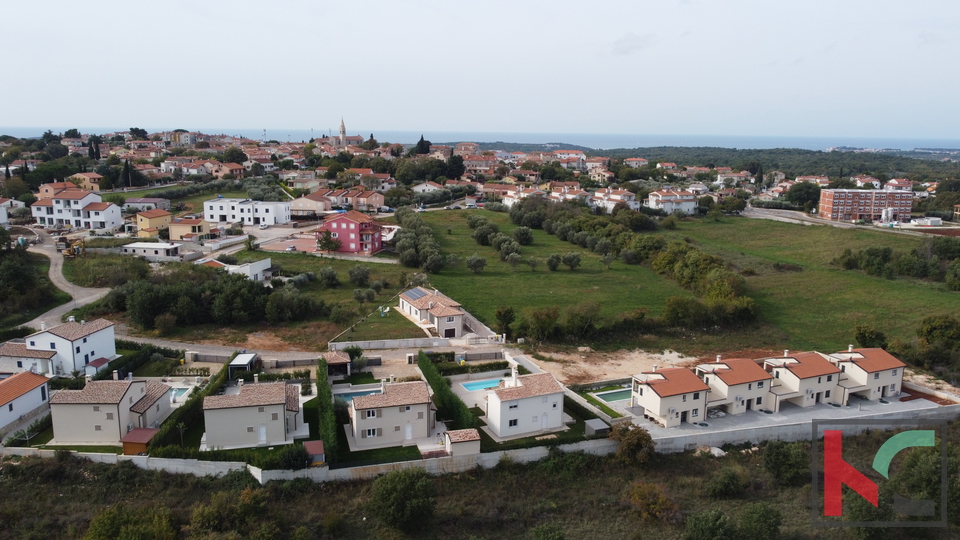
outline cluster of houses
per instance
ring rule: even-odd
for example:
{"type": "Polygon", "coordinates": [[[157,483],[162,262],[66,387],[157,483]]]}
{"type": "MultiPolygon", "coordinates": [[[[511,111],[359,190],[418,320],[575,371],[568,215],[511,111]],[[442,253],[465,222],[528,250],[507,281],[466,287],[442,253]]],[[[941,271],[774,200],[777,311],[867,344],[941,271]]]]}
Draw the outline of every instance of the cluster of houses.
{"type": "Polygon", "coordinates": [[[750,410],[779,412],[784,402],[806,408],[823,402],[846,406],[851,399],[877,400],[898,395],[902,388],[904,363],[880,348],[855,348],[851,345],[848,350],[834,353],[807,352],[792,354],[785,350],[783,356],[757,359],[742,358],[725,360],[718,356],[715,363],[701,364],[694,369],[680,368],[655,369],[633,376],[630,410],[637,417],[641,416],[664,427],[673,427],[685,423],[697,423],[706,420],[708,410],[718,408],[727,414],[738,415],[750,410]]]}

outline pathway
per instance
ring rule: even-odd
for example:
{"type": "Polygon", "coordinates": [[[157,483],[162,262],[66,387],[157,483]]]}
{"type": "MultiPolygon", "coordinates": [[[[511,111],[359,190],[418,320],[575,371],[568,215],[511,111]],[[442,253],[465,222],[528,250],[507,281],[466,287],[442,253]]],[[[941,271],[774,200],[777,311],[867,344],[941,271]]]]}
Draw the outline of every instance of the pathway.
{"type": "Polygon", "coordinates": [[[741,214],[746,218],[763,219],[805,225],[825,225],[845,229],[853,229],[857,228],[911,236],[928,237],[928,234],[919,232],[900,229],[883,228],[870,225],[866,226],[845,222],[828,220],[806,214],[802,212],[786,210],[766,209],[748,206],[741,214]]]}
{"type": "Polygon", "coordinates": [[[69,311],[89,304],[98,300],[106,295],[112,289],[108,288],[88,288],[76,286],[64,278],[62,271],[64,257],[57,251],[52,237],[44,231],[35,228],[34,232],[42,239],[42,243],[29,247],[28,251],[46,256],[50,260],[49,275],[50,280],[56,287],[72,296],[72,301],[55,308],[24,324],[26,326],[37,329],[41,328],[41,322],[49,326],[60,324],[63,318],[69,311]]]}

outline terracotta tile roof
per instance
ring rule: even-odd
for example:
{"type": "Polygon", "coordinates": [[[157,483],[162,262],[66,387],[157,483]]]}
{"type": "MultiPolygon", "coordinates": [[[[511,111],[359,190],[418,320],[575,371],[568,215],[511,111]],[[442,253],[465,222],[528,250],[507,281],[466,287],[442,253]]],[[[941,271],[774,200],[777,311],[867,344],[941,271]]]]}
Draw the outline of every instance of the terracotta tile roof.
{"type": "Polygon", "coordinates": [[[113,203],[97,202],[99,203],[90,203],[83,207],[82,211],[104,211],[108,209],[113,203]]]}
{"type": "Polygon", "coordinates": [[[46,377],[30,372],[20,372],[0,381],[0,405],[4,405],[9,403],[15,399],[47,383],[48,379],[46,377]]]}
{"type": "Polygon", "coordinates": [[[42,199],[35,202],[30,206],[32,207],[45,206],[53,206],[53,199],[46,198],[48,199],[42,199]]]}
{"type": "Polygon", "coordinates": [[[464,313],[459,308],[447,306],[441,304],[436,306],[428,311],[436,317],[445,317],[461,315],[464,313]]]}
{"type": "Polygon", "coordinates": [[[351,360],[348,354],[344,352],[340,351],[333,351],[329,352],[325,352],[322,356],[326,361],[328,365],[349,364],[351,360]]]}
{"type": "Polygon", "coordinates": [[[171,213],[165,210],[161,209],[153,209],[138,213],[137,215],[149,219],[168,216],[172,215],[171,213]]]}
{"type": "Polygon", "coordinates": [[[518,376],[518,386],[514,387],[504,387],[505,381],[501,381],[499,386],[493,390],[501,401],[509,401],[564,392],[563,388],[553,375],[549,373],[538,373],[518,376]]]}
{"type": "Polygon", "coordinates": [[[905,367],[904,363],[884,350],[879,348],[859,348],[852,351],[841,351],[830,355],[846,361],[851,361],[866,372],[871,373],[887,370],[905,367]]]}
{"type": "Polygon", "coordinates": [[[303,444],[304,449],[306,450],[309,455],[316,455],[325,454],[324,450],[323,441],[316,440],[318,441],[305,441],[303,444]]]}
{"type": "Polygon", "coordinates": [[[637,381],[641,384],[646,384],[652,389],[661,397],[666,397],[688,393],[708,390],[709,386],[699,379],[694,372],[686,368],[668,368],[653,372],[645,372],[644,375],[661,376],[664,378],[649,378],[644,381],[637,381]]]}
{"type": "Polygon", "coordinates": [[[60,390],[53,395],[50,400],[50,404],[119,404],[133,381],[125,380],[118,381],[114,380],[89,381],[82,390],[60,390]]]}
{"type": "Polygon", "coordinates": [[[460,430],[448,430],[446,433],[452,443],[467,442],[469,441],[480,440],[479,432],[475,429],[462,429],[460,430]]]}
{"type": "Polygon", "coordinates": [[[90,179],[98,179],[103,178],[102,176],[96,173],[92,172],[83,172],[79,173],[75,173],[73,176],[81,176],[90,179]]]}
{"type": "Polygon", "coordinates": [[[68,188],[58,192],[52,198],[59,199],[78,200],[92,194],[92,192],[80,189],[72,189],[68,188]]]}
{"type": "Polygon", "coordinates": [[[300,390],[298,386],[292,385],[285,385],[285,405],[287,411],[299,412],[300,408],[299,397],[300,390]]]}
{"type": "Polygon", "coordinates": [[[716,375],[728,386],[750,383],[764,380],[773,379],[772,375],[766,372],[756,361],[746,358],[740,359],[731,359],[720,362],[698,366],[698,369],[705,370],[716,366],[712,372],[716,375]]]}
{"type": "Polygon", "coordinates": [[[8,342],[0,345],[0,356],[7,357],[29,358],[42,359],[49,359],[56,355],[56,351],[31,350],[27,348],[25,343],[18,343],[8,342]]]}
{"type": "Polygon", "coordinates": [[[99,319],[85,323],[75,322],[70,322],[32,334],[29,337],[37,336],[45,333],[49,333],[68,340],[73,341],[86,337],[97,332],[113,326],[114,323],[105,319],[99,319]]]}
{"type": "Polygon", "coordinates": [[[98,368],[109,363],[109,359],[101,357],[91,361],[88,365],[87,363],[85,367],[89,366],[90,367],[98,368]]]}
{"type": "Polygon", "coordinates": [[[202,266],[206,266],[214,268],[221,268],[227,266],[227,265],[221,262],[214,260],[210,260],[201,264],[202,266]]]}
{"type": "MultiPolygon", "coordinates": [[[[329,216],[323,221],[330,222],[339,219],[345,218],[358,223],[373,223],[375,220],[370,216],[354,210],[349,211],[329,216]]],[[[333,195],[328,193],[327,195],[333,195]]]]}
{"type": "MultiPolygon", "coordinates": [[[[290,403],[287,389],[288,385],[284,382],[275,382],[271,383],[245,384],[241,387],[239,394],[229,395],[208,396],[203,399],[203,410],[275,405],[285,405],[287,410],[299,410],[299,403],[292,409],[294,405],[290,403]]],[[[296,387],[292,386],[289,387],[296,391],[296,387]]]]}
{"type": "Polygon", "coordinates": [[[434,303],[434,307],[438,304],[444,305],[450,307],[460,307],[460,304],[436,290],[431,291],[422,287],[415,287],[401,294],[401,297],[410,304],[418,309],[431,309],[430,302],[434,303]]]}
{"type": "Polygon", "coordinates": [[[781,365],[790,371],[800,379],[806,379],[830,374],[839,373],[840,369],[823,357],[820,353],[814,352],[805,352],[782,358],[771,358],[765,359],[765,362],[794,359],[797,362],[786,362],[781,365]]]}
{"type": "Polygon", "coordinates": [[[171,387],[167,385],[154,381],[147,381],[144,395],[131,407],[131,411],[140,414],[144,413],[166,395],[169,391],[171,387]]]}
{"type": "Polygon", "coordinates": [[[205,221],[202,219],[184,219],[176,219],[171,222],[171,225],[199,225],[205,221]]]}
{"type": "Polygon", "coordinates": [[[129,432],[123,437],[120,440],[121,443],[135,443],[144,444],[148,443],[159,430],[158,428],[135,428],[129,432]]]}
{"type": "Polygon", "coordinates": [[[364,396],[353,397],[353,409],[360,410],[429,403],[430,399],[427,383],[420,381],[414,382],[396,383],[387,384],[383,393],[372,394],[364,396]]]}

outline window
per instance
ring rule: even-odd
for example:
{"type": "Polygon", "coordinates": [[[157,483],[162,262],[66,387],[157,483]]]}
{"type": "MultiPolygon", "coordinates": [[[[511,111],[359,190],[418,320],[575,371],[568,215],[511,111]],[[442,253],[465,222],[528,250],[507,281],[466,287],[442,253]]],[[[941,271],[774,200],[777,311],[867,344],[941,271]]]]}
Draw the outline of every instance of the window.
{"type": "Polygon", "coordinates": [[[404,412],[409,412],[411,410],[411,406],[408,405],[404,407],[404,412]]]}
{"type": "Polygon", "coordinates": [[[877,373],[874,373],[874,377],[872,377],[876,380],[879,379],[879,375],[881,374],[877,373]]]}
{"type": "Polygon", "coordinates": [[[155,407],[155,411],[159,412],[160,407],[158,403],[155,407]]]}
{"type": "Polygon", "coordinates": [[[832,375],[828,375],[827,378],[827,382],[831,382],[832,380],[832,375]]]}
{"type": "Polygon", "coordinates": [[[35,346],[35,341],[30,341],[30,346],[35,346]]]}
{"type": "Polygon", "coordinates": [[[50,349],[56,349],[56,344],[53,342],[51,342],[50,345],[50,349]]]}
{"type": "Polygon", "coordinates": [[[697,409],[693,409],[691,415],[693,417],[698,417],[698,414],[699,410],[697,409]]]}
{"type": "Polygon", "coordinates": [[[365,418],[376,418],[377,416],[377,411],[375,410],[366,410],[365,413],[365,418]]]}
{"type": "Polygon", "coordinates": [[[518,407],[518,402],[516,401],[510,402],[509,409],[517,409],[518,407]]]}
{"type": "Polygon", "coordinates": [[[819,385],[822,381],[822,377],[818,377],[818,383],[819,385]]]}
{"type": "Polygon", "coordinates": [[[95,425],[94,428],[95,431],[101,431],[102,429],[101,425],[95,425]]]}
{"type": "Polygon", "coordinates": [[[757,397],[755,402],[757,406],[758,405],[761,405],[762,401],[762,399],[761,397],[757,397]]]}
{"type": "Polygon", "coordinates": [[[131,397],[133,396],[129,397],[129,404],[133,404],[133,397],[131,397]]]}
{"type": "Polygon", "coordinates": [[[699,400],[700,394],[699,392],[695,392],[693,395],[693,399],[695,400],[699,400]]]}
{"type": "Polygon", "coordinates": [[[278,413],[272,413],[271,418],[271,420],[275,421],[279,419],[278,413]]]}
{"type": "Polygon", "coordinates": [[[534,416],[532,420],[533,423],[537,423],[539,421],[539,417],[538,416],[534,416]]]}
{"type": "Polygon", "coordinates": [[[841,372],[845,372],[845,368],[846,366],[844,365],[839,366],[841,367],[841,372]]]}
{"type": "Polygon", "coordinates": [[[98,412],[100,411],[100,407],[98,406],[93,406],[93,410],[94,412],[98,412]]]}
{"type": "Polygon", "coordinates": [[[394,432],[399,432],[400,430],[400,426],[395,426],[394,428],[394,432]]]}
{"type": "Polygon", "coordinates": [[[446,318],[446,322],[451,323],[455,321],[455,317],[453,316],[449,316],[446,318]]]}
{"type": "Polygon", "coordinates": [[[748,390],[752,390],[752,383],[748,383],[748,390]]]}
{"type": "Polygon", "coordinates": [[[87,338],[83,338],[82,342],[85,343],[87,342],[87,338]]]}
{"type": "Polygon", "coordinates": [[[897,369],[893,369],[891,374],[895,376],[897,375],[897,369]]]}
{"type": "Polygon", "coordinates": [[[106,419],[108,420],[112,420],[113,418],[113,413],[111,412],[107,412],[106,415],[106,419]]]}
{"type": "Polygon", "coordinates": [[[22,368],[23,367],[22,362],[23,361],[17,361],[17,366],[18,368],[22,368]]]}
{"type": "Polygon", "coordinates": [[[780,372],[779,371],[775,371],[774,374],[775,378],[779,379],[780,372]]]}
{"type": "Polygon", "coordinates": [[[366,437],[370,438],[371,437],[376,437],[377,435],[377,428],[370,428],[365,430],[366,432],[366,437]]]}
{"type": "Polygon", "coordinates": [[[764,383],[763,381],[759,381],[757,384],[758,389],[764,387],[764,383]]]}
{"type": "Polygon", "coordinates": [[[11,412],[13,411],[13,404],[11,403],[9,404],[8,405],[8,411],[11,412]]]}
{"type": "Polygon", "coordinates": [[[826,398],[830,398],[831,392],[830,390],[826,390],[824,396],[826,398]]]}
{"type": "Polygon", "coordinates": [[[643,394],[643,388],[638,385],[636,389],[637,392],[639,396],[642,396],[643,394]]]}
{"type": "Polygon", "coordinates": [[[891,384],[889,387],[890,391],[895,391],[896,387],[896,385],[895,384],[891,384]]]}
{"type": "Polygon", "coordinates": [[[514,420],[509,420],[508,425],[510,427],[517,427],[518,423],[518,420],[516,419],[512,419],[514,420]]]}
{"type": "Polygon", "coordinates": [[[246,428],[248,433],[253,433],[254,431],[254,430],[253,426],[249,426],[246,428]]]}
{"type": "Polygon", "coordinates": [[[687,395],[684,394],[682,397],[682,401],[685,402],[687,401],[687,395]]]}
{"type": "Polygon", "coordinates": [[[47,391],[46,386],[42,386],[40,387],[41,393],[41,399],[42,401],[46,401],[47,397],[47,391]]]}
{"type": "Polygon", "coordinates": [[[258,413],[262,413],[265,412],[265,408],[263,407],[258,407],[258,413]]]}

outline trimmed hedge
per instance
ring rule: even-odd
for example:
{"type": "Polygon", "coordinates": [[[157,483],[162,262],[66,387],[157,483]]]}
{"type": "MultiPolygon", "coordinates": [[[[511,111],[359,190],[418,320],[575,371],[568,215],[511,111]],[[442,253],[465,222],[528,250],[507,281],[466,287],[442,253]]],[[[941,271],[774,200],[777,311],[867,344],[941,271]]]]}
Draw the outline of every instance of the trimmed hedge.
{"type": "Polygon", "coordinates": [[[435,366],[441,375],[445,377],[456,375],[471,373],[480,373],[492,371],[509,370],[509,361],[503,361],[499,361],[480,364],[473,364],[461,365],[451,362],[436,363],[435,366]]]}
{"type": "Polygon", "coordinates": [[[429,360],[434,363],[451,362],[455,361],[455,352],[428,352],[424,353],[429,360]]]}
{"type": "Polygon", "coordinates": [[[0,341],[7,341],[18,338],[22,338],[37,332],[37,330],[26,326],[20,326],[3,330],[0,330],[0,341]]]}
{"type": "Polygon", "coordinates": [[[161,426],[159,431],[147,445],[151,455],[162,446],[175,446],[182,448],[180,444],[180,434],[176,427],[180,422],[188,426],[199,426],[203,419],[203,398],[216,393],[226,384],[227,380],[229,363],[238,353],[234,352],[230,358],[202,391],[191,392],[186,402],[174,411],[161,426]]]}
{"type": "Polygon", "coordinates": [[[317,376],[317,388],[319,415],[319,423],[318,430],[320,437],[324,444],[325,455],[328,462],[335,462],[338,458],[339,441],[338,436],[338,425],[334,409],[334,403],[331,386],[328,381],[328,368],[325,358],[321,356],[318,361],[317,376]]]}
{"type": "Polygon", "coordinates": [[[244,462],[256,467],[267,470],[297,470],[306,468],[309,464],[310,456],[301,444],[285,445],[277,450],[267,453],[251,449],[217,450],[210,450],[202,452],[194,448],[186,448],[176,445],[165,446],[157,449],[151,453],[151,457],[181,459],[195,459],[205,461],[231,461],[244,462]]]}
{"type": "Polygon", "coordinates": [[[433,399],[440,416],[447,420],[452,420],[452,429],[466,429],[475,427],[476,418],[462,400],[451,390],[446,380],[440,373],[436,366],[422,350],[418,356],[418,366],[434,393],[433,399]]]}

